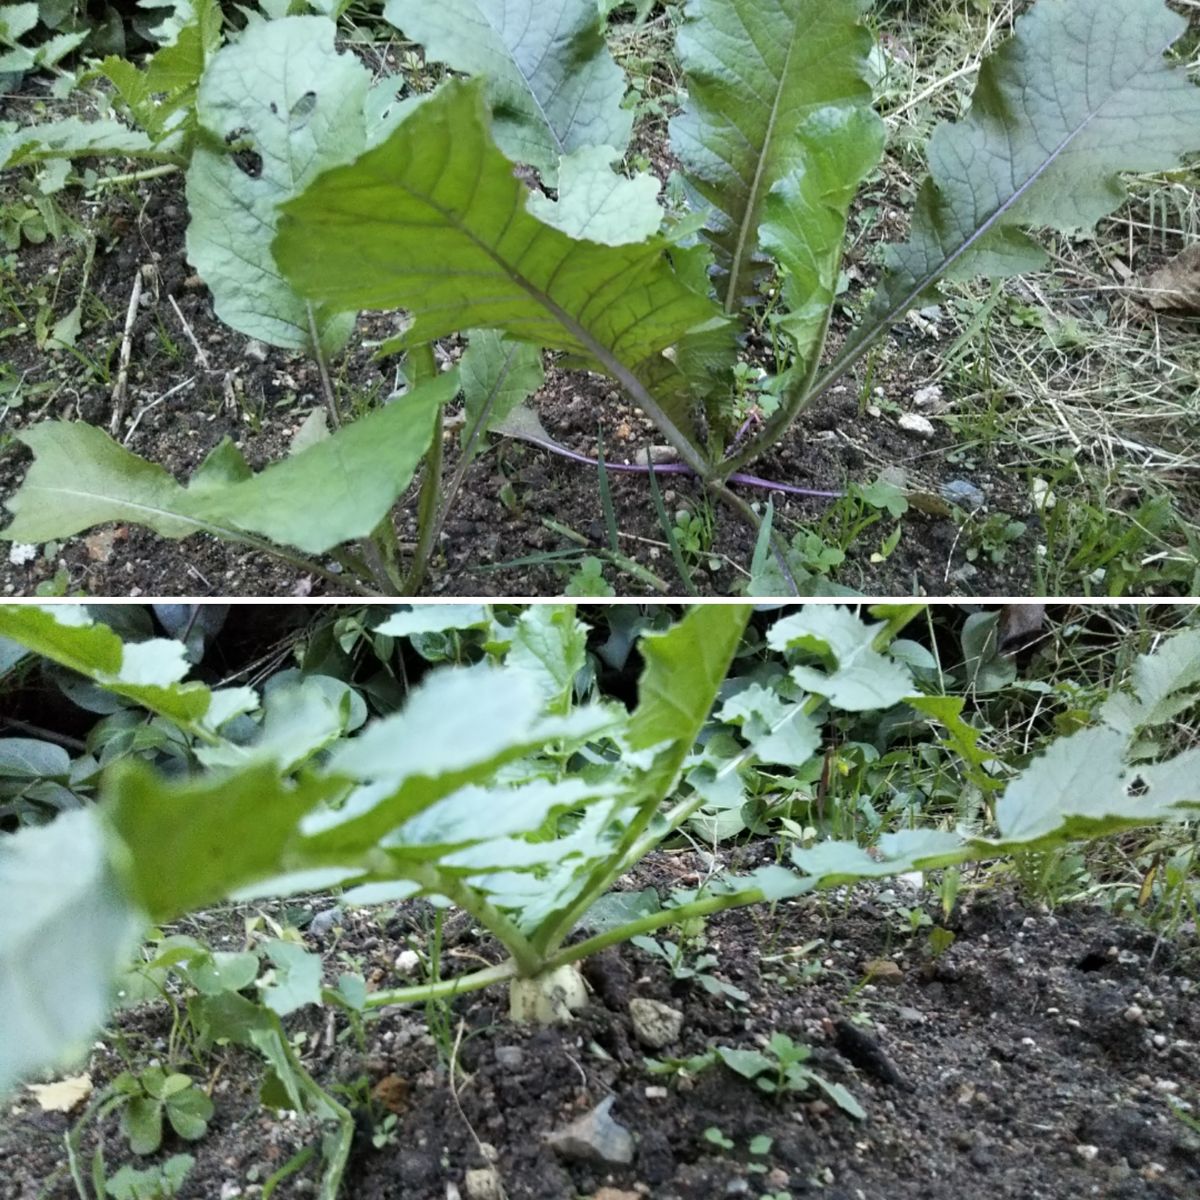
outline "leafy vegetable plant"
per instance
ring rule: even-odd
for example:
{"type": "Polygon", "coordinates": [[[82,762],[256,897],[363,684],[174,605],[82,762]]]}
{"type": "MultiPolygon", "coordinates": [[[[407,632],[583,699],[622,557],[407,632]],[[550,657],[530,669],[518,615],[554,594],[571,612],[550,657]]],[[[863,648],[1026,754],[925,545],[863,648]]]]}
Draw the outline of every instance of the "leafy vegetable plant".
{"type": "Polygon", "coordinates": [[[617,173],[633,128],[623,75],[603,43],[601,17],[593,0],[387,0],[384,17],[455,74],[430,94],[397,98],[395,79],[370,80],[355,60],[334,50],[332,22],[317,16],[258,22],[205,63],[196,98],[197,135],[188,170],[189,250],[224,319],[250,335],[324,357],[344,342],[357,309],[405,309],[411,320],[382,350],[407,350],[412,390],[400,400],[254,476],[229,444],[217,450],[185,487],[86,425],[46,422],[20,434],[38,457],[11,505],[10,539],[44,542],[113,519],[141,522],[172,538],[198,530],[315,555],[366,538],[347,566],[384,589],[419,586],[440,521],[462,478],[451,479],[440,507],[440,411],[461,386],[466,398],[468,459],[486,429],[535,431],[538,445],[557,445],[521,404],[540,385],[540,351],[609,377],[652,419],[679,459],[662,469],[688,470],[751,521],[759,518],[729,486],[764,482],[743,472],[940,281],[1036,270],[1047,257],[1029,231],[1086,232],[1124,201],[1121,173],[1169,170],[1200,143],[1200,93],[1164,54],[1186,25],[1162,0],[1040,0],[1016,22],[1014,35],[983,61],[970,110],[934,130],[907,240],[883,247],[883,272],[864,316],[828,362],[825,350],[850,205],[884,150],[884,125],[871,107],[870,38],[855,0],[688,0],[676,46],[688,95],[670,130],[683,206],[661,207],[654,179],[617,173]],[[417,551],[404,573],[382,522],[428,453],[417,551]],[[772,333],[772,360],[756,386],[766,418],[755,428],[743,421],[744,333],[756,322],[772,333]],[[458,332],[469,337],[460,375],[432,380],[431,342],[458,332]],[[236,157],[257,155],[257,174],[236,157]]]}
{"type": "MultiPolygon", "coordinates": [[[[921,606],[882,609],[873,625],[844,609],[815,605],[780,617],[765,636],[788,666],[775,684],[725,680],[750,614],[747,606],[699,606],[667,630],[642,637],[643,670],[637,707],[574,700],[574,680],[585,664],[583,629],[570,606],[533,607],[502,620],[479,608],[400,612],[374,630],[378,639],[446,625],[480,629],[489,653],[479,663],[433,668],[400,711],[347,733],[347,706],[302,681],[270,690],[250,727],[235,716],[257,711],[254,692],[188,683],[179,643],[128,643],[72,608],[0,607],[0,634],[125,695],[188,731],[194,766],[166,775],[135,759],[120,760],[105,774],[100,802],[0,840],[0,1086],[56,1061],[85,1042],[109,1004],[115,976],[146,926],[220,900],[344,888],[347,902],[365,904],[421,895],[464,908],[502,947],[503,961],[463,975],[353,997],[355,1008],[448,998],[471,989],[508,983],[514,1018],[558,1022],[587,1000],[575,964],[608,945],[737,906],[783,900],[836,884],[1019,852],[1195,813],[1200,750],[1178,751],[1162,733],[1200,687],[1200,633],[1183,632],[1137,662],[1131,691],[1111,694],[1092,725],[1065,736],[1009,779],[991,808],[954,829],[904,829],[881,836],[870,851],[851,840],[793,847],[787,861],[742,874],[719,874],[695,891],[658,896],[610,891],[623,874],[709,803],[739,794],[742,768],[755,763],[796,771],[821,753],[820,719],[829,713],[897,710],[944,727],[966,746],[961,698],[922,694],[911,672],[918,648],[895,639],[921,606]]],[[[238,955],[209,960],[182,946],[212,1034],[255,1045],[292,1078],[278,1015],[321,996],[311,957],[280,940],[267,947],[276,975],[263,983],[268,1010],[236,994],[254,975],[238,955]]]]}

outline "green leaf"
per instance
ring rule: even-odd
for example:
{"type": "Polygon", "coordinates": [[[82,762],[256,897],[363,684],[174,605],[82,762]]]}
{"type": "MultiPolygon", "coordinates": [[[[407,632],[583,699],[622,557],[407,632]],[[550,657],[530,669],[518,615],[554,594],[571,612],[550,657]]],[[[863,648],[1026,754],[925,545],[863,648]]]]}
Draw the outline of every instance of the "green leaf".
{"type": "Polygon", "coordinates": [[[768,634],[768,645],[775,650],[800,649],[834,662],[834,669],[827,673],[809,666],[792,667],[791,676],[802,688],[827,698],[835,707],[851,712],[887,708],[914,692],[915,688],[909,668],[886,657],[874,649],[872,643],[882,624],[868,625],[845,608],[826,605],[807,605],[800,612],[775,622],[768,634]]]}
{"type": "MultiPolygon", "coordinates": [[[[187,199],[191,218],[187,233],[187,257],[212,291],[216,313],[227,325],[270,344],[313,352],[308,305],[282,277],[270,253],[280,203],[300,193],[323,169],[352,160],[367,144],[363,108],[371,76],[352,54],[337,54],[334,43],[336,25],[325,17],[303,16],[253,24],[211,59],[197,94],[197,119],[218,143],[258,155],[256,172],[230,150],[197,147],[187,174],[187,199]]],[[[356,314],[318,308],[313,314],[323,352],[340,349],[353,329],[356,314]]]]}
{"type": "Polygon", "coordinates": [[[775,692],[755,682],[729,697],[717,715],[721,721],[739,726],[743,737],[753,749],[760,763],[799,767],[812,758],[821,745],[821,731],[814,718],[804,711],[803,704],[784,702],[775,692]]]}
{"type": "Polygon", "coordinates": [[[225,897],[231,890],[277,873],[301,815],[345,790],[338,781],[309,778],[294,784],[280,778],[274,766],[255,764],[236,773],[211,772],[192,780],[168,780],[136,760],[126,759],[115,765],[104,778],[104,819],[122,842],[120,866],[130,892],[155,921],[162,921],[225,897]]]}
{"type": "Polygon", "coordinates": [[[130,958],[144,923],[114,875],[94,809],[64,813],[48,826],[21,829],[0,839],[0,1011],[3,1015],[4,1036],[0,1038],[0,1094],[5,1094],[20,1077],[53,1065],[82,1050],[109,1010],[116,970],[130,958]]]}
{"type": "MultiPolygon", "coordinates": [[[[508,340],[496,331],[476,329],[469,332],[467,348],[459,364],[466,418],[461,439],[464,449],[471,430],[486,411],[482,432],[495,428],[518,405],[543,386],[544,376],[541,352],[537,347],[508,340]]],[[[485,439],[477,437],[471,452],[477,455],[485,448],[485,439]]]]}
{"type": "Polygon", "coordinates": [[[1095,727],[1058,739],[1009,785],[996,805],[996,818],[1000,839],[1008,845],[1097,835],[1171,818],[1186,819],[1188,808],[1200,808],[1200,751],[1188,750],[1163,763],[1130,765],[1128,761],[1129,736],[1110,727],[1095,727]]]}
{"type": "Polygon", "coordinates": [[[86,121],[76,117],[70,117],[23,128],[0,138],[0,169],[49,159],[104,155],[137,156],[151,152],[152,142],[146,133],[132,130],[114,119],[86,121]]]}
{"type": "Polygon", "coordinates": [[[547,712],[566,713],[570,710],[575,677],[586,665],[587,626],[576,619],[574,605],[530,605],[522,614],[512,635],[512,645],[506,660],[508,668],[528,671],[538,683],[547,712]]]}
{"type": "Polygon", "coordinates": [[[207,767],[237,766],[254,762],[272,764],[281,771],[290,770],[340,737],[346,728],[339,704],[328,697],[317,677],[310,677],[272,689],[265,698],[262,723],[257,737],[246,746],[225,741],[213,746],[196,747],[196,758],[207,767]]]}
{"type": "Polygon", "coordinates": [[[808,114],[795,132],[804,150],[804,162],[773,185],[764,202],[760,238],[763,248],[773,255],[781,271],[781,294],[786,311],[774,322],[792,341],[801,370],[821,351],[828,314],[835,298],[849,207],[860,185],[881,158],[884,142],[884,127],[872,109],[853,107],[827,107],[808,114]]]}
{"type": "Polygon", "coordinates": [[[559,170],[557,199],[553,200],[541,193],[532,192],[527,203],[528,211],[547,224],[559,229],[573,238],[614,245],[643,241],[657,233],[664,214],[657,201],[660,184],[652,174],[638,173],[629,179],[613,171],[613,165],[620,161],[620,153],[605,145],[581,148],[562,160],[559,170]]]}
{"type": "Polygon", "coordinates": [[[209,708],[211,693],[202,683],[179,683],[190,668],[183,644],[174,640],[158,639],[126,644],[104,624],[93,623],[85,610],[74,606],[0,605],[0,633],[68,668],[91,679],[106,690],[129,699],[186,726],[201,719],[209,708]]]}
{"type": "MultiPolygon", "coordinates": [[[[758,255],[759,228],[768,193],[792,173],[805,168],[809,153],[829,154],[813,114],[831,107],[861,113],[854,126],[865,137],[864,156],[880,143],[879,120],[870,113],[871,91],[866,79],[871,37],[858,22],[859,4],[848,0],[689,0],[676,47],[687,80],[688,100],[683,112],[671,121],[671,145],[692,188],[712,206],[710,237],[717,249],[724,311],[734,312],[754,290],[752,278],[761,265],[758,255]]],[[[836,165],[827,157],[812,169],[821,175],[814,191],[851,186],[852,156],[838,155],[836,165]]],[[[817,245],[831,235],[824,229],[813,240],[817,245]]]]}
{"type": "Polygon", "coordinates": [[[207,1131],[207,1124],[213,1113],[213,1104],[210,1098],[201,1090],[193,1085],[191,1080],[184,1076],[187,1086],[169,1097],[165,1105],[167,1118],[174,1131],[181,1137],[187,1140],[199,1140],[207,1131]]]}
{"type": "Polygon", "coordinates": [[[1141,727],[1164,723],[1196,703],[1195,688],[1200,682],[1200,630],[1189,630],[1169,638],[1152,653],[1138,657],[1130,674],[1131,694],[1119,692],[1110,696],[1100,708],[1100,717],[1105,723],[1128,735],[1141,727]]]}
{"type": "Polygon", "coordinates": [[[180,538],[200,531],[235,541],[248,532],[316,554],[370,533],[409,483],[429,445],[436,409],[455,395],[458,378],[448,371],[301,452],[241,480],[213,467],[215,450],[185,489],[160,467],[131,454],[96,427],[83,423],[43,422],[18,435],[38,456],[9,507],[16,515],[2,535],[9,540],[43,542],[112,521],[140,523],[167,537],[180,538]]]}
{"type": "Polygon", "coordinates": [[[1200,148],[1200,91],[1189,82],[1185,68],[1166,61],[1163,51],[1184,32],[1187,22],[1159,0],[1040,0],[1016,22],[1014,36],[982,63],[970,111],[962,121],[937,126],[927,147],[930,173],[919,193],[909,242],[890,248],[886,274],[864,324],[864,332],[896,319],[939,278],[1000,277],[1041,267],[1046,255],[1024,231],[1043,226],[1070,233],[1089,229],[1126,200],[1119,173],[1165,170],[1175,167],[1184,153],[1200,148]]]}
{"type": "Polygon", "coordinates": [[[25,779],[59,778],[64,780],[69,776],[71,763],[70,756],[63,747],[53,743],[31,738],[0,738],[0,778],[25,779]]]}
{"type": "Polygon", "coordinates": [[[264,947],[275,966],[274,980],[261,988],[263,1002],[278,1015],[285,1016],[308,1004],[321,1004],[322,965],[320,956],[308,952],[296,944],[272,939],[264,947]]]}
{"type": "Polygon", "coordinates": [[[643,779],[644,794],[664,798],[675,785],[683,765],[709,715],[719,687],[727,674],[752,609],[746,605],[701,605],[692,607],[684,618],[665,632],[646,634],[639,645],[646,665],[639,682],[639,703],[630,718],[626,740],[632,750],[659,749],[651,766],[643,779]]]}
{"type": "Polygon", "coordinates": [[[425,48],[426,58],[444,63],[458,73],[485,76],[497,145],[511,160],[536,167],[548,185],[554,186],[560,158],[582,147],[607,146],[623,154],[632,129],[633,111],[622,107],[626,87],[623,74],[606,48],[595,0],[439,0],[387,0],[383,17],[425,48]]]}
{"type": "Polygon", "coordinates": [[[298,199],[286,204],[274,248],[278,264],[301,291],[343,308],[406,308],[415,318],[401,344],[416,345],[459,330],[483,327],[500,328],[519,340],[576,353],[618,375],[659,354],[693,328],[717,316],[711,302],[688,289],[675,277],[664,258],[665,241],[657,238],[625,247],[579,242],[537,220],[524,209],[528,192],[490,138],[479,84],[450,81],[402,123],[388,140],[350,165],[326,172],[298,199]]]}
{"type": "Polygon", "coordinates": [[[484,629],[490,624],[490,617],[485,605],[459,604],[417,604],[406,610],[394,613],[373,630],[375,634],[396,637],[411,637],[418,634],[477,628],[484,629]]]}
{"type": "Polygon", "coordinates": [[[130,1148],[135,1154],[145,1155],[153,1153],[160,1147],[162,1139],[162,1104],[150,1096],[138,1096],[131,1099],[124,1105],[121,1117],[121,1129],[129,1142],[130,1148]]]}

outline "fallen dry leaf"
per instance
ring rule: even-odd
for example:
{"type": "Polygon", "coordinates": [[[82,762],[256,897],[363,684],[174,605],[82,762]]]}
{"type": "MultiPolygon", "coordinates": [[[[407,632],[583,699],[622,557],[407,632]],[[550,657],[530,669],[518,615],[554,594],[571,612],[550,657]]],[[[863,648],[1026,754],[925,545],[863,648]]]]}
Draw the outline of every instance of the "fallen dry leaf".
{"type": "Polygon", "coordinates": [[[104,563],[110,559],[115,542],[126,539],[128,535],[128,529],[124,526],[117,526],[111,528],[103,529],[85,538],[84,542],[89,559],[95,562],[104,563]]]}
{"type": "Polygon", "coordinates": [[[1190,313],[1200,313],[1200,243],[1189,247],[1144,279],[1141,288],[1150,307],[1158,311],[1190,313]]]}
{"type": "Polygon", "coordinates": [[[76,1109],[91,1096],[93,1085],[90,1075],[86,1074],[67,1078],[45,1085],[30,1084],[26,1086],[34,1096],[42,1111],[69,1113],[76,1109]]]}
{"type": "Polygon", "coordinates": [[[372,1096],[391,1112],[398,1114],[403,1113],[408,1106],[409,1093],[410,1089],[408,1081],[395,1074],[389,1074],[378,1081],[372,1090],[372,1096]]]}

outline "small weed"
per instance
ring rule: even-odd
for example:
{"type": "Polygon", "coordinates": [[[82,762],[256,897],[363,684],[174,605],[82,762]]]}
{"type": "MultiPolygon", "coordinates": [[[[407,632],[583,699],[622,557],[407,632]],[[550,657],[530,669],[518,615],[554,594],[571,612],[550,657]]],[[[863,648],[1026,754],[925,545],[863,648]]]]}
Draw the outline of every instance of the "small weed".
{"type": "Polygon", "coordinates": [[[857,1119],[865,1119],[866,1114],[851,1093],[842,1085],[830,1082],[806,1065],[812,1053],[809,1046],[795,1043],[787,1034],[773,1032],[762,1049],[717,1047],[716,1052],[727,1067],[755,1084],[761,1090],[769,1094],[808,1090],[815,1085],[848,1114],[857,1119]]]}
{"type": "Polygon", "coordinates": [[[694,981],[711,994],[725,996],[739,1002],[745,1002],[748,998],[747,993],[733,985],[709,973],[710,968],[716,966],[719,960],[714,954],[698,953],[690,964],[686,962],[684,946],[665,940],[661,941],[647,936],[637,936],[631,939],[634,945],[666,963],[674,980],[694,981]]]}

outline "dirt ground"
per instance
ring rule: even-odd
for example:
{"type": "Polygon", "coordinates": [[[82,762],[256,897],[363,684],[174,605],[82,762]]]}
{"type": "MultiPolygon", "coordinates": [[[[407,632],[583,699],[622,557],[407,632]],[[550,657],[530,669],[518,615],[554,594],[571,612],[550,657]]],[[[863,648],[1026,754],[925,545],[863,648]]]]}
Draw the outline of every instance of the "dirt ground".
{"type": "MultiPolygon", "coordinates": [[[[510,1200],[696,1200],[820,1195],[829,1200],[956,1200],[963,1196],[1041,1200],[1094,1196],[1114,1200],[1185,1200],[1200,1193],[1200,1137],[1194,1124],[1200,1095],[1200,944],[1189,926],[1172,942],[1091,906],[1034,912],[1003,891],[977,890],[950,915],[951,944],[935,957],[926,929],[913,936],[900,909],[915,897],[900,884],[714,917],[706,929],[714,976],[746,993],[742,1001],[672,977],[665,965],[633,946],[607,951],[586,965],[593,1001],[575,1025],[532,1032],[509,1025],[502,995],[487,991],[461,997],[446,1017],[451,1043],[461,1034],[454,1088],[419,1009],[384,1010],[362,1055],[310,1008],[286,1020],[290,1033],[306,1032],[306,1064],[325,1088],[366,1076],[380,1101],[363,1111],[342,1194],[360,1200],[448,1200],[467,1195],[466,1172],[492,1163],[510,1200]],[[812,1092],[768,1095],[720,1065],[675,1079],[647,1073],[646,1056],[686,1058],[714,1046],[753,1048],[777,1031],[812,1046],[811,1067],[850,1090],[867,1112],[860,1123],[812,1092]],[[545,1138],[608,1100],[611,1118],[634,1135],[631,1163],[591,1163],[550,1148],[545,1138]],[[637,1043],[629,1010],[634,997],[658,1000],[682,1014],[682,1033],[664,1049],[649,1052],[637,1043]],[[397,1114],[392,1137],[376,1148],[369,1136],[388,1112],[397,1114]],[[883,958],[896,966],[869,982],[863,964],[883,958]]],[[[162,1155],[187,1151],[197,1157],[183,1200],[261,1196],[263,1181],[317,1134],[257,1105],[261,1065],[238,1052],[217,1052],[202,1068],[217,1108],[207,1136],[192,1144],[168,1138],[162,1155]]],[[[0,1126],[0,1195],[17,1200],[67,1200],[75,1195],[62,1163],[67,1116],[40,1112],[28,1097],[12,1104],[0,1126]]],[[[419,904],[395,910],[350,910],[306,936],[334,976],[353,960],[381,987],[403,983],[393,964],[406,939],[423,927],[419,904]]],[[[131,1012],[91,1060],[97,1084],[121,1068],[120,1052],[141,1063],[162,1046],[170,1023],[161,1008],[131,1012]]],[[[693,887],[702,862],[691,851],[655,854],[625,886],[693,887]]],[[[496,949],[454,919],[447,924],[446,969],[469,969],[496,949]]],[[[130,1157],[111,1117],[98,1126],[110,1172],[130,1157]]],[[[280,1198],[314,1195],[317,1180],[312,1165],[273,1192],[280,1198]]],[[[205,932],[241,926],[211,914],[200,918],[205,932]]],[[[300,919],[330,905],[318,900],[300,919]]]]}
{"type": "MultiPolygon", "coordinates": [[[[215,318],[208,292],[184,259],[185,208],[180,177],[168,177],[107,198],[103,205],[76,201],[78,218],[99,237],[88,283],[95,298],[78,345],[83,354],[114,368],[133,281],[140,267],[153,266],[134,329],[127,413],[118,437],[130,450],[165,467],[183,481],[225,435],[235,440],[255,469],[286,455],[291,436],[320,401],[317,367],[306,358],[248,341],[215,318]]],[[[869,397],[853,376],[801,417],[786,439],[749,470],[766,479],[826,491],[873,482],[883,470],[901,471],[908,487],[933,497],[950,481],[966,481],[984,494],[988,513],[1003,511],[1028,525],[1002,564],[966,561],[967,540],[949,515],[909,510],[898,546],[883,562],[869,561],[890,522],[853,543],[837,581],[869,595],[1023,595],[1032,592],[1038,520],[1023,482],[990,454],[956,446],[941,426],[929,441],[904,433],[877,401],[905,410],[932,375],[938,342],[908,326],[893,335],[890,351],[875,368],[869,397]]],[[[578,555],[607,546],[597,471],[524,443],[501,440],[472,466],[446,526],[425,589],[435,595],[527,596],[560,594],[578,555]],[[546,517],[574,531],[577,540],[547,526],[546,517]],[[575,559],[565,565],[552,556],[570,551],[575,559]]],[[[69,539],[51,553],[20,563],[0,554],[0,594],[26,596],[64,567],[72,590],[95,596],[336,595],[338,586],[256,551],[201,535],[174,543],[135,526],[110,526],[69,539]]],[[[601,377],[556,370],[550,360],[546,386],[532,403],[551,437],[594,458],[601,436],[608,461],[628,461],[656,439],[650,424],[601,377]]],[[[112,383],[81,381],[80,362],[70,354],[43,352],[26,336],[6,341],[9,368],[29,386],[48,384],[45,394],[6,414],[5,433],[45,419],[83,420],[109,427],[112,383]]],[[[622,552],[661,578],[668,594],[682,594],[645,476],[613,473],[609,479],[622,552]]],[[[717,509],[712,554],[721,567],[696,566],[695,585],[702,593],[729,594],[743,590],[754,548],[753,532],[735,516],[717,509]]],[[[385,396],[393,382],[396,362],[375,362],[360,342],[395,332],[391,314],[363,317],[354,343],[335,371],[342,395],[385,396]]],[[[57,280],[62,297],[75,295],[83,260],[62,241],[20,250],[22,280],[57,280]]],[[[819,523],[830,501],[742,488],[747,500],[774,499],[778,529],[819,523]]],[[[32,455],[12,439],[0,451],[0,503],[18,487],[32,455]]],[[[673,476],[662,478],[663,500],[670,514],[682,504],[702,513],[707,500],[695,483],[673,476]]],[[[401,502],[398,529],[402,544],[415,538],[415,489],[401,502]]],[[[609,569],[606,576],[620,595],[653,594],[646,583],[609,569]]],[[[454,469],[456,441],[447,436],[447,472],[454,469]]],[[[19,107],[11,101],[0,114],[19,118],[19,107]]]]}

